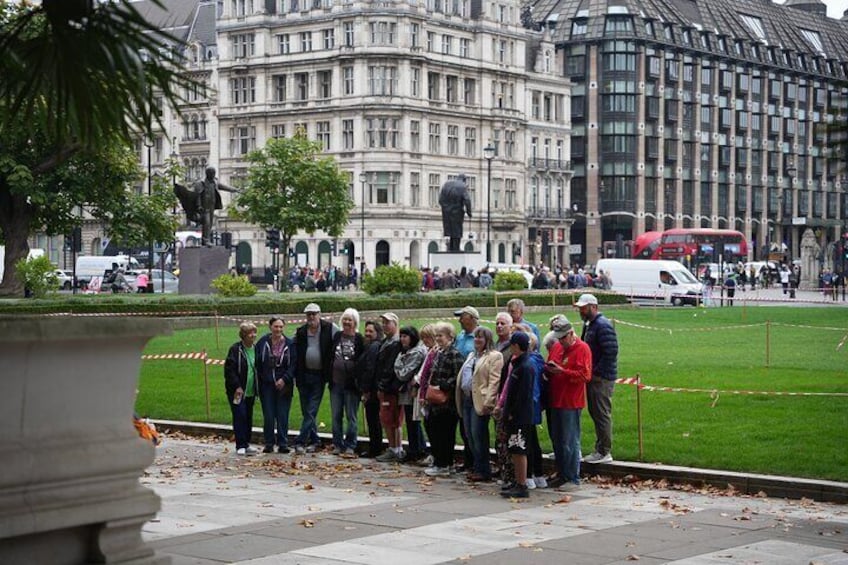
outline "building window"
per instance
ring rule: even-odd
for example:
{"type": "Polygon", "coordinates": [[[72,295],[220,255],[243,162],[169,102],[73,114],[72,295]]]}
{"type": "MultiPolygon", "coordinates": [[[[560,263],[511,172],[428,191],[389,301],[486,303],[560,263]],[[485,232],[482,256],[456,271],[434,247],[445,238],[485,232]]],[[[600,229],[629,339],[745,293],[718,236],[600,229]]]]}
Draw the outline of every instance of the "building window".
{"type": "Polygon", "coordinates": [[[441,151],[441,124],[435,123],[430,123],[429,126],[429,152],[433,154],[439,154],[441,151]]]}
{"type": "Polygon", "coordinates": [[[440,174],[429,173],[428,178],[428,204],[430,208],[434,208],[438,206],[438,201],[441,185],[440,174]]]}
{"type": "Polygon", "coordinates": [[[463,80],[463,100],[464,104],[469,105],[474,105],[476,102],[476,80],[474,79],[467,78],[463,80]]]}
{"type": "Polygon", "coordinates": [[[396,23],[381,21],[379,22],[371,22],[370,25],[371,45],[394,45],[395,41],[396,23]]]}
{"type": "Polygon", "coordinates": [[[330,50],[334,48],[335,44],[334,33],[334,29],[330,28],[328,29],[324,29],[322,33],[323,35],[323,48],[326,50],[330,50]]]}
{"type": "Polygon", "coordinates": [[[453,38],[452,36],[445,34],[442,36],[442,40],[441,53],[449,55],[452,54],[453,38]]]}
{"type": "Polygon", "coordinates": [[[331,135],[330,130],[330,121],[318,121],[317,124],[317,134],[316,139],[321,145],[324,151],[329,151],[331,147],[330,146],[331,135]]]}
{"type": "Polygon", "coordinates": [[[428,31],[426,34],[426,50],[429,52],[433,52],[435,39],[435,33],[428,31]]]}
{"type": "Polygon", "coordinates": [[[255,126],[235,126],[229,128],[230,137],[229,141],[230,149],[230,156],[235,157],[245,155],[255,148],[255,126]]]}
{"type": "Polygon", "coordinates": [[[231,103],[234,105],[241,105],[255,103],[255,77],[237,77],[230,79],[230,91],[231,103]]]}
{"type": "Polygon", "coordinates": [[[416,98],[420,97],[420,91],[421,69],[418,67],[412,67],[411,70],[410,77],[411,85],[410,83],[411,96],[416,98]]]}
{"type": "Polygon", "coordinates": [[[318,97],[322,99],[327,99],[332,97],[332,70],[326,70],[324,71],[318,71],[317,75],[318,85],[318,97]]]}
{"type": "Polygon", "coordinates": [[[420,24],[416,23],[411,23],[409,28],[410,42],[410,48],[416,49],[420,47],[420,24]]]}
{"type": "Polygon", "coordinates": [[[456,103],[458,100],[458,84],[459,80],[457,76],[446,76],[446,94],[445,98],[447,102],[452,103],[456,103]]]}
{"type": "Polygon", "coordinates": [[[453,156],[459,154],[459,126],[455,125],[447,125],[447,154],[453,156]]]}
{"type": "Polygon", "coordinates": [[[236,34],[231,37],[232,54],[234,59],[239,59],[253,56],[255,53],[255,47],[254,34],[236,34]]]}
{"type": "Polygon", "coordinates": [[[463,58],[470,58],[470,39],[465,38],[461,38],[459,43],[460,47],[459,55],[463,58]]]}
{"type": "Polygon", "coordinates": [[[272,76],[273,86],[273,102],[285,102],[287,98],[287,75],[283,74],[284,75],[276,75],[272,76]]]}
{"type": "Polygon", "coordinates": [[[367,140],[369,148],[397,148],[398,136],[398,127],[399,121],[397,118],[383,117],[369,117],[365,119],[367,140]]]}
{"type": "Polygon", "coordinates": [[[308,32],[302,32],[299,34],[300,38],[300,48],[301,52],[312,52],[312,32],[306,31],[308,32]]]}
{"type": "Polygon", "coordinates": [[[513,130],[504,130],[504,157],[510,159],[514,158],[515,152],[515,146],[516,132],[513,130]]]}
{"type": "Polygon", "coordinates": [[[371,201],[376,204],[393,204],[397,203],[397,193],[398,195],[397,185],[399,174],[395,172],[377,172],[374,181],[370,184],[371,192],[371,201]]]}
{"type": "Polygon", "coordinates": [[[290,38],[289,34],[277,34],[278,52],[280,54],[289,54],[291,50],[290,45],[290,38]]]}
{"type": "Polygon", "coordinates": [[[412,207],[416,208],[421,205],[420,182],[420,172],[410,172],[410,193],[411,203],[412,207]]]}
{"type": "Polygon", "coordinates": [[[349,48],[354,46],[354,39],[355,35],[354,30],[354,22],[343,22],[343,28],[344,46],[349,48]]]}
{"type": "Polygon", "coordinates": [[[397,68],[392,66],[369,66],[369,94],[375,96],[386,95],[391,96],[395,94],[397,90],[397,68]]]}
{"type": "Polygon", "coordinates": [[[271,127],[271,138],[278,139],[286,137],[286,124],[273,124],[271,127]]]}
{"type": "Polygon", "coordinates": [[[354,94],[354,67],[350,66],[342,67],[344,90],[344,94],[348,96],[354,94]]]}
{"type": "Polygon", "coordinates": [[[354,120],[350,119],[343,119],[342,122],[342,133],[343,149],[348,150],[354,150],[354,120]]]}
{"type": "Polygon", "coordinates": [[[441,74],[433,72],[428,72],[428,99],[434,101],[440,99],[440,90],[441,74]]]}
{"type": "Polygon", "coordinates": [[[294,77],[295,83],[295,100],[302,101],[308,100],[309,96],[309,73],[295,73],[294,77]]]}
{"type": "Polygon", "coordinates": [[[416,120],[410,120],[410,150],[415,153],[420,152],[420,121],[416,120]]]}
{"type": "Polygon", "coordinates": [[[478,157],[477,148],[477,143],[476,128],[472,127],[465,127],[465,156],[470,157],[478,157]]]}

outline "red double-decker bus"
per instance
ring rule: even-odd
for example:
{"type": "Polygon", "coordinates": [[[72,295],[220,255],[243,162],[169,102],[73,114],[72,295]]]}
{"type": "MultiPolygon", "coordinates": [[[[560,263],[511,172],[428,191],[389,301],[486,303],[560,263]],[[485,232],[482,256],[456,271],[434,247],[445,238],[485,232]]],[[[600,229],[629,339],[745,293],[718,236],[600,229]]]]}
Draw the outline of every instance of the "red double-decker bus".
{"type": "Polygon", "coordinates": [[[733,230],[701,228],[680,228],[657,232],[647,232],[639,236],[634,242],[633,257],[643,259],[677,260],[688,265],[695,265],[706,262],[715,262],[719,260],[719,254],[724,262],[747,261],[747,243],[743,233],[733,230]]]}

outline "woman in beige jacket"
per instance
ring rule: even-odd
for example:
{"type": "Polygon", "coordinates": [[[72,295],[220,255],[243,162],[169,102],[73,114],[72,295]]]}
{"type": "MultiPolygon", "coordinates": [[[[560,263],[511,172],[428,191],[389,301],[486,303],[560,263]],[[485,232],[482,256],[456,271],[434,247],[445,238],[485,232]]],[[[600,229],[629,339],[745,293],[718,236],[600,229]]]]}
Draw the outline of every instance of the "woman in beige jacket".
{"type": "Polygon", "coordinates": [[[493,334],[489,328],[479,327],[474,330],[474,351],[468,355],[457,378],[457,392],[456,396],[457,408],[466,427],[467,435],[473,455],[474,466],[467,478],[474,482],[491,480],[489,420],[496,403],[503,364],[503,355],[494,348],[493,334]]]}

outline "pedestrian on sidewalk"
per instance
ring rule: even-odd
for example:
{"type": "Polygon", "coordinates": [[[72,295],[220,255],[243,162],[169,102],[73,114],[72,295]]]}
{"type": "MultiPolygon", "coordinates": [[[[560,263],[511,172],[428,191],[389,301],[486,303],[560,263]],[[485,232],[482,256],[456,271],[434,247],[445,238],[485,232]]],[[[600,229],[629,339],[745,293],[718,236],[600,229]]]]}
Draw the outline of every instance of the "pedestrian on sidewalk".
{"type": "Polygon", "coordinates": [[[340,322],[342,329],[333,338],[333,356],[332,377],[329,383],[332,425],[333,454],[349,457],[355,456],[358,431],[357,419],[360,399],[360,393],[356,385],[356,364],[364,349],[364,340],[361,334],[357,331],[360,321],[358,310],[348,307],[341,315],[340,322]]]}
{"type": "Polygon", "coordinates": [[[365,323],[364,335],[365,347],[363,355],[359,358],[357,370],[357,386],[361,393],[361,398],[367,424],[369,439],[368,449],[360,452],[359,457],[374,458],[382,453],[382,426],[380,422],[380,405],[377,393],[376,370],[376,362],[383,336],[381,324],[375,320],[370,320],[365,323]]]}
{"type": "Polygon", "coordinates": [[[264,453],[273,453],[275,446],[279,453],[289,453],[288,442],[289,414],[292,401],[294,385],[294,360],[296,356],[293,341],[284,335],[285,321],[274,315],[269,321],[270,332],[261,338],[256,345],[260,397],[263,414],[264,453]]]}
{"type": "Polygon", "coordinates": [[[618,342],[615,330],[610,322],[598,309],[598,300],[593,294],[582,294],[575,305],[579,310],[580,316],[584,323],[581,339],[586,342],[592,352],[592,378],[587,387],[587,402],[589,412],[594,424],[596,437],[594,451],[582,459],[588,463],[606,463],[614,460],[611,453],[612,433],[611,400],[617,375],[618,342]]]}
{"type": "Polygon", "coordinates": [[[527,433],[532,424],[532,395],[534,372],[527,354],[530,346],[530,338],[526,332],[514,332],[510,338],[512,357],[509,363],[504,369],[501,378],[506,381],[499,405],[495,412],[495,417],[503,420],[507,438],[506,444],[513,464],[515,475],[515,483],[501,491],[501,496],[513,498],[525,498],[529,497],[527,485],[527,433]]]}
{"type": "Polygon", "coordinates": [[[426,424],[433,457],[433,465],[424,471],[429,476],[450,476],[454,462],[454,451],[458,418],[455,397],[456,380],[463,363],[463,358],[455,346],[455,330],[452,324],[445,322],[438,322],[435,328],[435,340],[440,350],[433,363],[425,395],[427,415],[426,424]]]}
{"type": "Polygon", "coordinates": [[[396,314],[390,312],[381,315],[381,321],[384,337],[377,356],[376,367],[376,377],[378,393],[380,404],[380,419],[388,444],[388,449],[382,454],[376,457],[377,462],[398,462],[403,458],[402,439],[403,411],[399,403],[399,394],[401,383],[396,376],[394,368],[396,359],[400,352],[399,325],[399,320],[396,314]]]}
{"type": "Polygon", "coordinates": [[[249,445],[252,428],[253,416],[253,409],[258,389],[257,384],[256,357],[255,345],[257,329],[253,323],[244,322],[239,325],[239,341],[233,344],[229,349],[224,366],[225,389],[233,420],[233,432],[235,437],[236,451],[237,455],[255,455],[259,451],[249,445]]]}

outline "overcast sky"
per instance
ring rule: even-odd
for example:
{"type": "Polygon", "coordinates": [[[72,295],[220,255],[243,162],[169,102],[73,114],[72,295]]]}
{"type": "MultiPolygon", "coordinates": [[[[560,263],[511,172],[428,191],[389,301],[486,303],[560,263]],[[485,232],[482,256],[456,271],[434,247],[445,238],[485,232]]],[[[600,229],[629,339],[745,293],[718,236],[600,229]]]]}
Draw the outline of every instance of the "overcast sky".
{"type": "MultiPolygon", "coordinates": [[[[824,3],[827,7],[827,15],[831,18],[840,19],[847,8],[848,10],[848,0],[824,0],[824,3]]],[[[784,3],[784,0],[777,0],[778,3],[784,3]]]]}

